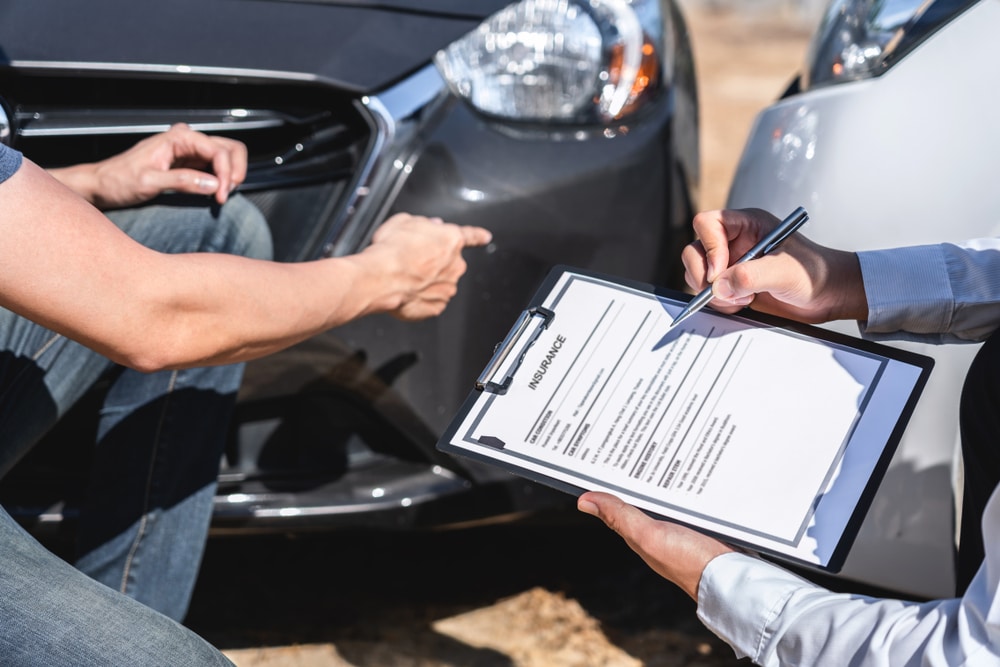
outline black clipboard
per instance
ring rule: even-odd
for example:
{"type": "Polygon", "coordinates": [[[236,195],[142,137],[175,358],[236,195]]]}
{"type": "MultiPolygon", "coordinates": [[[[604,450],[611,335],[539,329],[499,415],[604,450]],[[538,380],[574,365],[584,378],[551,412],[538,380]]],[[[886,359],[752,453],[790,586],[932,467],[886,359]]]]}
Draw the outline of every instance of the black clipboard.
{"type": "Polygon", "coordinates": [[[934,364],[930,357],[811,326],[749,312],[731,316],[704,310],[673,331],[666,325],[691,297],[681,292],[573,267],[553,267],[472,386],[471,392],[437,444],[442,451],[486,463],[577,496],[588,489],[612,492],[651,514],[693,527],[730,543],[799,565],[835,573],[841,568],[934,364]],[[789,351],[783,377],[802,386],[771,388],[800,408],[794,415],[759,418],[767,404],[755,387],[769,385],[759,368],[776,351],[789,351]],[[760,469],[774,472],[771,480],[739,475],[765,457],[775,457],[760,469]],[[810,439],[823,443],[818,463],[809,458],[810,439]],[[809,371],[822,369],[820,386],[809,371]],[[747,493],[767,485],[768,493],[747,493]],[[771,502],[786,495],[795,502],[771,502]]]}

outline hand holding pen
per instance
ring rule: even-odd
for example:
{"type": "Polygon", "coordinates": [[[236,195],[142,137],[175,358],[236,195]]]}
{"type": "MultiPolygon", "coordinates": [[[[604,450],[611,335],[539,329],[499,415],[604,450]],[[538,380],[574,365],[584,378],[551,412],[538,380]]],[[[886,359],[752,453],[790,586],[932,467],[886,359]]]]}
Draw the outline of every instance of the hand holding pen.
{"type": "MultiPolygon", "coordinates": [[[[746,253],[735,264],[739,264],[758,258],[770,253],[795,232],[808,220],[808,214],[803,207],[798,207],[777,226],[762,238],[746,253]]],[[[671,323],[672,328],[700,310],[710,302],[714,295],[711,283],[697,294],[671,323]]]]}
{"type": "Polygon", "coordinates": [[[686,246],[682,254],[688,285],[701,292],[711,280],[714,293],[713,309],[731,314],[748,305],[757,311],[808,323],[817,323],[840,319],[864,320],[869,317],[859,261],[855,253],[821,246],[800,233],[785,236],[780,248],[772,246],[767,255],[761,254],[757,260],[732,262],[729,258],[748,255],[782,223],[768,212],[757,209],[704,211],[695,217],[693,225],[699,241],[686,246]]]}

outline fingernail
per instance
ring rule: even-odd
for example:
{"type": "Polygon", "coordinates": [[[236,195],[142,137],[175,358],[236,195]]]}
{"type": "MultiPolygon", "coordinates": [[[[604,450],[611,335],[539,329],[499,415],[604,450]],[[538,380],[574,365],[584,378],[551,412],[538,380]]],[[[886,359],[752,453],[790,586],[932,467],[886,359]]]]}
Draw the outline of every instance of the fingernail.
{"type": "Polygon", "coordinates": [[[588,500],[580,500],[578,503],[578,510],[584,513],[594,516],[599,516],[598,506],[592,502],[588,500]]]}
{"type": "Polygon", "coordinates": [[[201,189],[208,190],[214,190],[218,188],[219,184],[217,180],[213,178],[209,177],[198,177],[195,181],[196,185],[201,189]]]}

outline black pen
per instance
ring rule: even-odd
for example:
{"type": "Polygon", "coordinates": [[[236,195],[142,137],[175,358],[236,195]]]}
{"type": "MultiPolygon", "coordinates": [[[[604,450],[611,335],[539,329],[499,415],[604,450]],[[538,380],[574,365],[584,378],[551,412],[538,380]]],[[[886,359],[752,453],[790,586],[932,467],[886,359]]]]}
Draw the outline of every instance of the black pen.
{"type": "MultiPolygon", "coordinates": [[[[808,220],[808,214],[802,206],[797,208],[774,229],[766,235],[743,256],[735,264],[746,262],[769,254],[808,220]]],[[[711,284],[693,298],[681,312],[671,323],[671,328],[678,324],[700,310],[711,301],[713,294],[711,284]]]]}

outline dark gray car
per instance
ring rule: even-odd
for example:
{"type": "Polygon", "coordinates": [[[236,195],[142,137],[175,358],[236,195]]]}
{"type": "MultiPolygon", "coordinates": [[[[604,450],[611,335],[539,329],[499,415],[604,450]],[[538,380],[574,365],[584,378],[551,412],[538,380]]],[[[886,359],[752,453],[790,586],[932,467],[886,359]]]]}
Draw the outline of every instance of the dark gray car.
{"type": "MultiPolygon", "coordinates": [[[[97,160],[181,120],[200,130],[238,138],[249,146],[251,166],[243,191],[264,211],[271,225],[279,260],[293,262],[356,252],[385,217],[402,210],[488,227],[495,236],[489,248],[471,250],[458,294],[443,316],[417,324],[371,316],[248,366],[223,464],[213,526],[217,532],[347,526],[424,527],[497,519],[568,502],[567,497],[493,469],[441,455],[434,446],[482,368],[550,266],[562,263],[666,285],[678,285],[679,248],[688,241],[698,175],[697,104],[691,54],[683,19],[672,0],[458,0],[178,0],[168,2],[9,0],[0,3],[0,137],[45,167],[97,160]]],[[[92,425],[73,414],[4,481],[2,499],[11,513],[37,530],[70,524],[92,425]]]]}

